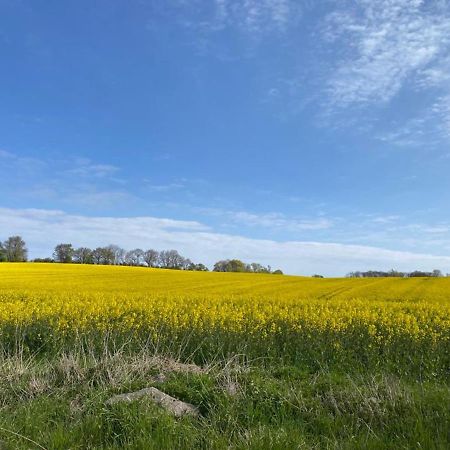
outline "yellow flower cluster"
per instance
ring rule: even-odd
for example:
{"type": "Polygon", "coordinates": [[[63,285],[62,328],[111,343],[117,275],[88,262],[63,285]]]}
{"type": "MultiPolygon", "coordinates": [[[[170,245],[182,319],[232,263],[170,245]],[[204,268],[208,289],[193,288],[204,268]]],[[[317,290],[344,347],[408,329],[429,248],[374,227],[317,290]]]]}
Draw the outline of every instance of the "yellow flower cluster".
{"type": "Polygon", "coordinates": [[[448,342],[450,333],[450,279],[319,279],[261,274],[203,273],[141,268],[101,266],[45,264],[15,264],[1,263],[0,268],[0,330],[13,326],[22,328],[44,323],[57,333],[116,330],[147,333],[154,336],[163,329],[174,333],[187,332],[205,333],[224,332],[263,338],[272,335],[304,333],[307,337],[312,333],[361,335],[380,343],[403,337],[414,340],[425,340],[437,343],[448,342]]]}

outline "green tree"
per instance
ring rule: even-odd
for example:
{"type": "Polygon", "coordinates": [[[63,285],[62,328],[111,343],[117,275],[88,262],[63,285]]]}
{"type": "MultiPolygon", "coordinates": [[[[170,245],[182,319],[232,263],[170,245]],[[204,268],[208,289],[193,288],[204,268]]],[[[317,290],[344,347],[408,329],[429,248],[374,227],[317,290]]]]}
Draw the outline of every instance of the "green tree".
{"type": "Polygon", "coordinates": [[[61,243],[56,246],[53,253],[53,257],[56,262],[63,263],[71,263],[73,259],[74,253],[74,249],[72,245],[73,244],[67,244],[61,243]]]}
{"type": "Polygon", "coordinates": [[[4,242],[3,247],[6,254],[6,258],[8,262],[23,262],[27,261],[28,257],[28,252],[25,241],[19,236],[11,236],[4,242]]]}
{"type": "Polygon", "coordinates": [[[229,270],[227,271],[234,272],[246,272],[248,271],[247,266],[244,262],[238,259],[233,259],[229,261],[229,270]]]}

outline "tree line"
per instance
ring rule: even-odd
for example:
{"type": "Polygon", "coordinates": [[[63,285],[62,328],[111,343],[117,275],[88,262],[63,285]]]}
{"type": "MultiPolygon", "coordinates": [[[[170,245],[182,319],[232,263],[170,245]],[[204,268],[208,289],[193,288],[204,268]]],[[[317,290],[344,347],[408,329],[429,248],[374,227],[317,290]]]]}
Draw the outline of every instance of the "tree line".
{"type": "Polygon", "coordinates": [[[152,249],[145,250],[138,248],[128,251],[116,245],[109,245],[105,247],[99,247],[92,249],[85,247],[74,248],[70,243],[61,243],[56,246],[53,253],[53,258],[47,259],[48,262],[88,264],[109,265],[146,266],[145,267],[185,270],[208,271],[208,269],[203,263],[194,263],[190,259],[183,256],[176,250],[167,250],[159,251],[152,249]]]}
{"type": "MultiPolygon", "coordinates": [[[[399,277],[403,278],[424,277],[435,277],[437,278],[445,276],[440,270],[436,269],[430,272],[417,270],[410,272],[404,272],[393,270],[387,272],[381,271],[376,271],[372,270],[364,272],[360,271],[351,272],[347,274],[347,278],[366,278],[389,277],[399,277]]],[[[450,274],[445,275],[450,276],[450,274]]]]}
{"type": "MultiPolygon", "coordinates": [[[[143,250],[139,248],[128,251],[116,245],[110,245],[93,249],[83,247],[75,248],[71,243],[61,243],[56,246],[52,257],[46,258],[35,258],[32,262],[50,262],[107,265],[143,266],[147,267],[196,271],[209,271],[208,267],[201,263],[195,263],[183,256],[176,250],[168,250],[158,251],[153,249],[143,250]]],[[[280,269],[274,270],[269,266],[264,266],[258,263],[246,263],[238,259],[228,259],[218,261],[214,264],[213,271],[218,272],[238,272],[255,273],[284,274],[280,269]]],[[[25,242],[21,236],[12,236],[4,241],[0,241],[0,262],[24,262],[28,260],[28,250],[25,242]]],[[[437,278],[445,276],[441,271],[436,269],[430,272],[417,270],[410,272],[392,270],[386,272],[373,270],[349,272],[346,276],[350,278],[401,277],[405,278],[422,277],[433,277],[437,278]]],[[[320,275],[312,275],[317,278],[324,278],[320,275]]]]}
{"type": "Polygon", "coordinates": [[[239,272],[260,273],[283,274],[283,272],[279,269],[272,271],[271,266],[264,266],[258,263],[252,263],[248,264],[238,259],[229,259],[225,260],[221,260],[215,263],[214,266],[213,271],[218,272],[239,272]]]}
{"type": "MultiPolygon", "coordinates": [[[[84,264],[137,266],[180,270],[199,271],[209,271],[208,267],[202,263],[195,263],[190,259],[183,256],[176,250],[165,250],[159,251],[152,249],[145,250],[138,248],[128,251],[116,245],[94,248],[82,247],[75,248],[71,243],[61,243],[55,247],[52,257],[44,258],[35,258],[32,262],[50,262],[84,264]]],[[[25,241],[19,236],[13,236],[0,243],[0,261],[15,262],[24,262],[28,260],[28,252],[25,241]]],[[[214,266],[213,271],[220,272],[242,272],[282,274],[281,270],[272,271],[270,266],[266,267],[258,263],[247,264],[237,259],[218,261],[214,266]]]]}

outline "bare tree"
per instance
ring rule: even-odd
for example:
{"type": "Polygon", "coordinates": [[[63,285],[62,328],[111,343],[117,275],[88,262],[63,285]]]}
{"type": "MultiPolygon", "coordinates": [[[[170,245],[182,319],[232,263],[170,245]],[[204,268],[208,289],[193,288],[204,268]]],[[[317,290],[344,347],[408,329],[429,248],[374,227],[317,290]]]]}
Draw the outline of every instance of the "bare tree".
{"type": "Polygon", "coordinates": [[[271,267],[269,266],[266,267],[258,263],[251,263],[250,266],[250,271],[256,273],[271,273],[271,267]]]}
{"type": "Polygon", "coordinates": [[[102,264],[103,254],[103,248],[99,247],[98,247],[92,251],[92,255],[93,263],[96,264],[102,264]]]}
{"type": "Polygon", "coordinates": [[[115,260],[115,255],[112,249],[108,247],[98,247],[92,251],[92,256],[93,262],[94,264],[107,265],[113,265],[115,260]]]}
{"type": "Polygon", "coordinates": [[[115,261],[115,254],[113,250],[108,246],[109,247],[103,247],[102,250],[102,257],[101,264],[106,265],[114,265],[115,261]]]}
{"type": "Polygon", "coordinates": [[[11,236],[5,241],[3,245],[6,256],[7,261],[12,262],[22,262],[27,261],[28,255],[28,251],[26,247],[25,241],[19,236],[11,236]]]}
{"type": "Polygon", "coordinates": [[[84,247],[80,247],[80,248],[75,249],[73,255],[73,261],[77,263],[84,264],[92,264],[93,262],[92,250],[88,248],[84,247]]]}
{"type": "Polygon", "coordinates": [[[193,267],[195,267],[195,264],[188,258],[182,258],[181,262],[180,260],[181,266],[179,267],[183,270],[193,270],[193,267]]]}
{"type": "Polygon", "coordinates": [[[165,250],[160,252],[159,259],[160,267],[170,269],[181,269],[183,264],[184,258],[175,250],[165,250]]]}
{"type": "Polygon", "coordinates": [[[143,258],[148,267],[157,267],[158,263],[159,256],[159,252],[153,249],[149,249],[144,252],[143,258]]]}
{"type": "Polygon", "coordinates": [[[126,250],[116,245],[110,244],[112,245],[107,246],[106,248],[114,255],[113,262],[112,264],[117,265],[121,265],[125,263],[126,251],[126,250]]]}
{"type": "Polygon", "coordinates": [[[135,266],[139,266],[142,264],[143,260],[144,253],[143,250],[138,248],[127,252],[125,260],[128,265],[135,266]]]}

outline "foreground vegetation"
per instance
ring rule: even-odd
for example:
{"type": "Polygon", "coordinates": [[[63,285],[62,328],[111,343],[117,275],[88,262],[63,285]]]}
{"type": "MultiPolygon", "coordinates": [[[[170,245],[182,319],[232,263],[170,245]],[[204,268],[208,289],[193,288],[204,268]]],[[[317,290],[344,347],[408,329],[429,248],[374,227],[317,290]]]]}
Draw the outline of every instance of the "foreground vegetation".
{"type": "Polygon", "coordinates": [[[450,279],[323,279],[247,274],[184,272],[137,268],[44,264],[1,264],[0,269],[0,440],[14,448],[261,448],[446,448],[450,443],[448,434],[449,406],[450,279]],[[202,418],[177,420],[145,401],[127,405],[105,406],[105,400],[113,394],[152,386],[201,408],[202,418]],[[200,368],[192,371],[174,361],[194,363],[200,368]]]}

